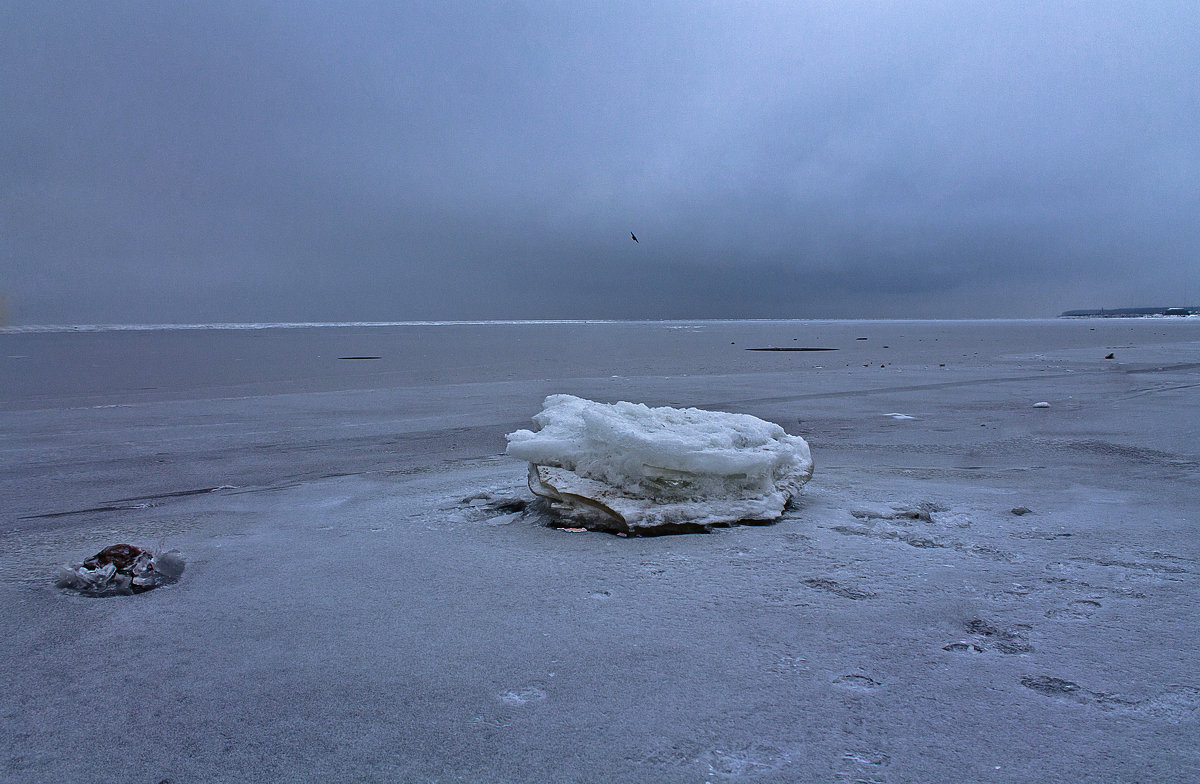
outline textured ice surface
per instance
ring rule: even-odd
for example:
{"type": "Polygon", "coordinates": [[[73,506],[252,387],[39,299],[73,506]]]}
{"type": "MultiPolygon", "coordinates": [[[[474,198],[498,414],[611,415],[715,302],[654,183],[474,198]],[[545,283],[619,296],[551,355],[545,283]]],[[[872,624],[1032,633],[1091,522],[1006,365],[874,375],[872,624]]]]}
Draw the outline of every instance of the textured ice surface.
{"type": "Polygon", "coordinates": [[[508,435],[507,455],[530,462],[530,487],[534,492],[552,500],[559,511],[599,527],[630,531],[667,527],[705,527],[745,520],[771,520],[779,517],[788,501],[812,475],[813,465],[808,445],[802,438],[787,434],[780,426],[749,415],[628,403],[603,404],[569,395],[553,395],[546,398],[541,412],[534,417],[538,431],[520,430],[508,435]]]}
{"type": "Polygon", "coordinates": [[[1200,320],[1099,319],[1016,322],[817,322],[112,332],[0,335],[0,655],[5,665],[0,747],[5,782],[95,781],[98,759],[136,759],[136,781],[257,783],[266,781],[655,782],[774,784],[781,782],[1200,782],[1200,538],[1195,535],[1200,496],[1200,320]],[[803,513],[768,528],[737,526],[707,536],[630,539],[548,530],[515,511],[527,464],[502,456],[505,434],[524,426],[555,391],[598,400],[663,401],[752,414],[806,437],[822,470],[802,491],[803,513]],[[52,587],[53,567],[116,542],[166,541],[189,556],[183,580],[130,600],[93,601],[52,587]],[[841,347],[823,355],[747,352],[742,347],[790,343],[841,347]],[[383,355],[381,363],[337,362],[349,355],[383,355]],[[914,414],[916,422],[892,422],[885,412],[914,414]]]}

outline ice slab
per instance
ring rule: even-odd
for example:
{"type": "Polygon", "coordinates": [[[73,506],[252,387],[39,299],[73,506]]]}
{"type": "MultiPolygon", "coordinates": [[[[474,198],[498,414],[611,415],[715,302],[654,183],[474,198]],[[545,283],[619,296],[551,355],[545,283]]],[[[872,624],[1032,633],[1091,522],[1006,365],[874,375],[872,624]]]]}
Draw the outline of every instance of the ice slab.
{"type": "Polygon", "coordinates": [[[632,533],[698,530],[741,521],[770,521],[779,518],[789,500],[812,475],[813,465],[808,444],[802,438],[787,434],[780,426],[749,415],[624,403],[604,404],[568,395],[553,395],[545,399],[542,411],[533,418],[538,430],[519,430],[508,435],[507,455],[530,462],[529,487],[534,493],[551,501],[552,508],[566,520],[590,527],[632,533]]]}

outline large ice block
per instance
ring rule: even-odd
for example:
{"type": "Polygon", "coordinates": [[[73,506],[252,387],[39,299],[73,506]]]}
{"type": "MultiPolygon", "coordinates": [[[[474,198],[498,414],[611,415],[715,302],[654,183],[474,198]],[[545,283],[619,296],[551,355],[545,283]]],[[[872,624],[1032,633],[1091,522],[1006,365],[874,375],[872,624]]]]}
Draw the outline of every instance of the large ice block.
{"type": "Polygon", "coordinates": [[[748,415],[687,408],[655,407],[626,402],[604,404],[568,395],[551,395],[534,418],[537,430],[519,430],[508,435],[507,455],[530,462],[529,485],[533,492],[550,500],[555,511],[566,519],[592,527],[632,533],[696,530],[742,521],[770,521],[779,518],[789,500],[812,475],[813,465],[808,445],[802,438],[787,434],[780,426],[748,415]]]}

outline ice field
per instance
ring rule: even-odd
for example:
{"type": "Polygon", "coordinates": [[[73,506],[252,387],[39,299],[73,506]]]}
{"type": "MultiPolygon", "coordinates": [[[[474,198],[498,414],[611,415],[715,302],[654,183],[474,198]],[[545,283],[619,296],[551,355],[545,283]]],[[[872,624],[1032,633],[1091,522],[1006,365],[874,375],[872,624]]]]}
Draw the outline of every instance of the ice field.
{"type": "Polygon", "coordinates": [[[1200,780],[1200,536],[1200,319],[1088,319],[956,322],[509,323],[182,330],[0,331],[0,655],[5,660],[0,760],[6,780],[88,780],[115,759],[128,781],[798,782],[1108,782],[1200,780]],[[807,441],[816,470],[776,523],[646,538],[548,528],[526,484],[527,463],[504,455],[507,434],[530,427],[546,396],[556,395],[753,415],[807,441]],[[188,561],[180,582],[133,596],[90,598],[54,587],[55,569],[119,542],[178,549],[188,561]]]}

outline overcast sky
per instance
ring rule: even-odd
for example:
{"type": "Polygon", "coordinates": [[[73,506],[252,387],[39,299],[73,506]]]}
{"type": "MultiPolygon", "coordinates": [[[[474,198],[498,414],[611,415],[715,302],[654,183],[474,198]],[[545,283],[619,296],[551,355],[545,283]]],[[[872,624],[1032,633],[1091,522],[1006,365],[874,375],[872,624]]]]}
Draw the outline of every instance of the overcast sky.
{"type": "Polygon", "coordinates": [[[0,288],[11,324],[535,318],[892,317],[1047,317],[1069,308],[1156,305],[1200,300],[1200,5],[1184,2],[894,2],[669,3],[229,2],[71,2],[0,0],[0,288]]]}

